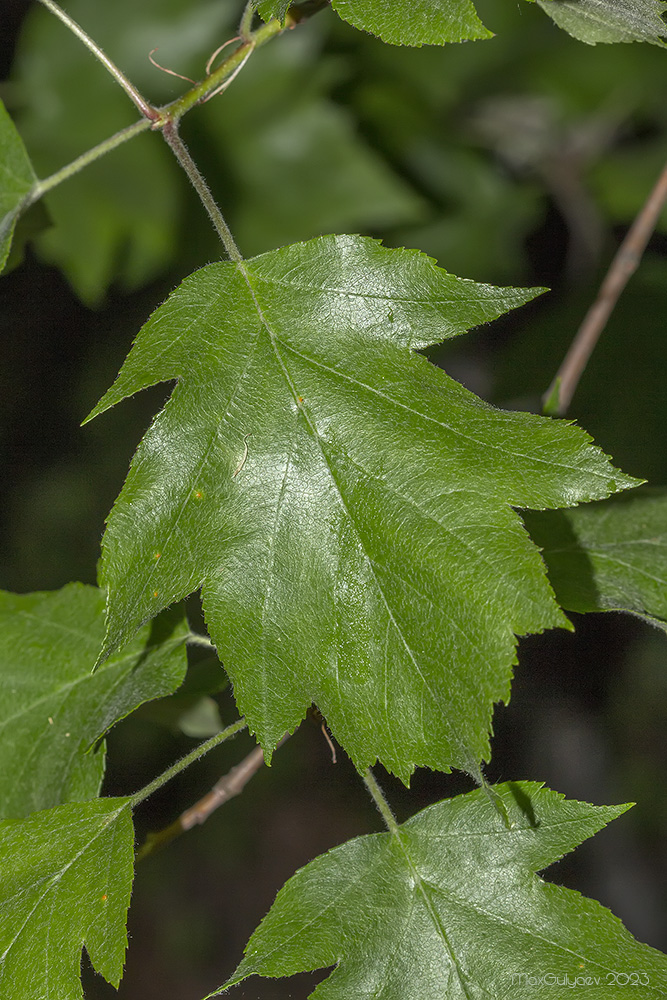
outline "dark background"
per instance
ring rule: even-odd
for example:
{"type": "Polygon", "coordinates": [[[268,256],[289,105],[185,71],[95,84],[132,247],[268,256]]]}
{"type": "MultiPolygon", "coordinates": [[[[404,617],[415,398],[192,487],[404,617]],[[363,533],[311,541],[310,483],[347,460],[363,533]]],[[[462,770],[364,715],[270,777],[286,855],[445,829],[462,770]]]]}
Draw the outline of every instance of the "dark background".
{"type": "MultiPolygon", "coordinates": [[[[549,286],[553,291],[522,311],[433,352],[432,358],[474,391],[498,405],[539,410],[539,396],[549,383],[614,251],[667,156],[664,52],[647,46],[587,47],[562,34],[533,6],[478,4],[496,39],[441,49],[403,50],[389,47],[341,23],[330,11],[257,53],[229,94],[192,113],[185,122],[186,137],[247,255],[327,231],[359,231],[425,250],[449,271],[484,282],[549,286]]],[[[189,270],[220,256],[207,220],[154,135],[136,139],[138,153],[119,151],[59,189],[27,223],[36,238],[0,285],[2,444],[0,586],[17,591],[54,589],[73,579],[93,583],[105,516],[120,488],[132,452],[167,391],[162,387],[143,393],[81,430],[78,424],[110,384],[143,320],[189,270]]],[[[566,795],[598,803],[636,801],[638,806],[546,874],[610,906],[638,938],[664,949],[667,801],[664,793],[667,644],[663,634],[628,616],[572,616],[577,631],[521,639],[511,705],[497,708],[489,779],[539,779],[566,795]]],[[[380,828],[379,818],[343,752],[334,766],[318,722],[309,719],[244,793],[194,832],[139,865],[130,915],[130,948],[120,998],[197,1000],[228,976],[280,885],[312,856],[352,836],[380,828]]],[[[579,387],[570,412],[624,470],[658,485],[667,483],[664,375],[667,363],[667,218],[664,214],[641,269],[626,291],[579,387]]],[[[0,89],[42,177],[133,119],[133,109],[100,67],[46,13],[18,0],[0,0],[0,89]]],[[[233,30],[240,5],[162,0],[108,4],[77,0],[69,9],[154,101],[170,100],[182,84],[150,67],[146,55],[157,44],[162,64],[198,77],[208,56],[233,30]]],[[[141,712],[111,732],[106,793],[133,792],[194,743],[141,712]]],[[[137,815],[138,838],[168,823],[252,747],[242,736],[175,780],[137,815]]],[[[418,772],[409,792],[386,775],[384,784],[401,819],[436,799],[471,787],[466,777],[418,772]]],[[[249,1000],[307,996],[318,976],[284,981],[250,981],[232,994],[249,1000]]],[[[114,993],[91,973],[85,989],[90,999],[114,993]]],[[[236,715],[228,694],[218,698],[224,721],[236,715]]]]}

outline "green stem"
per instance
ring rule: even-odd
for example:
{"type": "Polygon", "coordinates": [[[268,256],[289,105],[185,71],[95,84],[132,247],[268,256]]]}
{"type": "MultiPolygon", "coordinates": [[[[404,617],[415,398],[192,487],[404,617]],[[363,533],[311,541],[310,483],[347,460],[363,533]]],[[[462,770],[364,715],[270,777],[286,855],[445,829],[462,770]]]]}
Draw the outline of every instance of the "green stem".
{"type": "Polygon", "coordinates": [[[242,263],[243,259],[230,230],[205,180],[178,134],[177,123],[173,119],[163,125],[162,130],[163,136],[190,180],[210,218],[231,260],[237,263],[242,263]]]}
{"type": "Polygon", "coordinates": [[[222,743],[247,727],[247,723],[243,717],[218,734],[201,744],[132,796],[129,801],[130,808],[134,808],[163,786],[193,763],[222,743]]]}
{"type": "Polygon", "coordinates": [[[189,645],[195,645],[204,647],[210,650],[215,650],[215,647],[210,638],[200,633],[192,632],[191,630],[186,638],[186,643],[189,645]]]}
{"type": "Polygon", "coordinates": [[[137,89],[125,75],[106,54],[96,42],[53,0],[39,0],[42,4],[56,16],[78,37],[103,65],[125,91],[142,114],[150,120],[155,120],[157,112],[143,97],[137,89]]]}
{"type": "Polygon", "coordinates": [[[370,768],[368,768],[364,776],[364,781],[390,833],[398,834],[399,830],[398,824],[392,812],[388,802],[381,789],[370,768]]]}
{"type": "Polygon", "coordinates": [[[151,128],[151,123],[148,119],[143,118],[100,143],[48,177],[39,181],[34,185],[26,199],[26,207],[34,203],[50,190],[69,178],[101,157],[135,136],[151,128]]]}
{"type": "Polygon", "coordinates": [[[253,0],[248,0],[245,7],[239,26],[239,36],[244,41],[249,41],[252,37],[252,24],[255,12],[256,6],[253,0]]]}
{"type": "Polygon", "coordinates": [[[158,110],[155,128],[163,127],[169,121],[178,122],[183,115],[216,91],[235,72],[240,69],[252,51],[262,46],[288,28],[294,27],[295,22],[288,17],[284,26],[276,19],[262,25],[245,40],[221,63],[219,67],[179,98],[158,110]]]}
{"type": "MultiPolygon", "coordinates": [[[[30,206],[50,190],[93,162],[143,131],[162,128],[170,122],[178,122],[185,113],[219,88],[230,77],[239,70],[254,49],[260,47],[286,28],[294,27],[298,20],[288,17],[284,28],[277,19],[259,27],[248,42],[240,46],[211,74],[180,98],[170,104],[158,109],[153,108],[145,102],[145,108],[140,108],[146,117],[112,136],[35,185],[26,198],[21,210],[30,206]]],[[[76,24],[51,0],[39,0],[70,26],[76,24]]],[[[77,34],[96,52],[103,53],[77,25],[77,34]]]]}

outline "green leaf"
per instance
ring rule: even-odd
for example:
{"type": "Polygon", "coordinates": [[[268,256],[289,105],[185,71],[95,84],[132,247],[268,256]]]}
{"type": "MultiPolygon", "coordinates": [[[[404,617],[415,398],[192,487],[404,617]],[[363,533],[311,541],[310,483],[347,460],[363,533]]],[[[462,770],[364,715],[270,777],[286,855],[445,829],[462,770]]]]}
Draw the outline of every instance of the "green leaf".
{"type": "Polygon", "coordinates": [[[83,1000],[80,978],[81,951],[84,944],[94,968],[109,982],[117,987],[122,976],[127,939],[125,927],[133,876],[133,829],[128,799],[120,798],[68,804],[21,819],[0,822],[0,994],[10,1000],[83,1000]]]}
{"type": "Polygon", "coordinates": [[[275,17],[284,23],[285,16],[293,0],[254,0],[255,5],[262,19],[267,22],[275,17]]]}
{"type": "Polygon", "coordinates": [[[417,46],[425,44],[441,45],[446,43],[493,37],[479,19],[471,0],[397,0],[391,3],[379,3],[375,0],[332,0],[332,6],[341,17],[358,28],[370,32],[390,44],[417,46]]]}
{"type": "Polygon", "coordinates": [[[56,592],[19,595],[0,592],[0,754],[3,764],[0,773],[0,816],[17,817],[67,801],[89,799],[98,794],[104,767],[104,746],[93,746],[109,727],[143,702],[168,694],[182,682],[186,667],[185,640],[188,630],[178,609],[144,629],[123,652],[110,657],[96,673],[91,673],[104,636],[104,595],[95,588],[73,583],[56,592]]]}
{"type": "Polygon", "coordinates": [[[237,703],[268,755],[314,701],[360,769],[379,758],[406,782],[414,766],[473,768],[488,752],[488,731],[493,702],[508,698],[516,635],[568,624],[547,585],[542,561],[511,507],[557,507],[603,496],[636,483],[615,470],[583,431],[564,422],[491,408],[414,352],[460,333],[534,297],[535,290],[499,289],[456,278],[416,251],[388,250],[369,238],[326,237],[259,256],[242,265],[212,264],[186,279],[143,328],[116,382],[90,416],[97,414],[144,387],[173,378],[180,383],[140,445],[123,491],[110,516],[103,546],[102,574],[109,593],[107,654],[129,639],[141,622],[200,586],[210,633],[233,684],[237,703]]]}
{"type": "Polygon", "coordinates": [[[536,0],[540,7],[553,19],[556,24],[574,37],[589,44],[628,42],[647,42],[657,45],[665,45],[664,39],[667,34],[667,25],[662,17],[667,10],[664,0],[536,0]]]}
{"type": "Polygon", "coordinates": [[[247,946],[245,956],[223,990],[252,975],[275,977],[334,966],[333,974],[310,995],[318,1000],[371,1000],[431,1000],[529,996],[541,1000],[565,995],[565,984],[577,995],[608,997],[664,996],[667,988],[667,958],[635,940],[608,910],[572,891],[545,882],[533,874],[557,860],[626,810],[629,806],[597,807],[570,800],[537,784],[524,782],[496,786],[513,823],[508,831],[482,790],[439,802],[404,822],[396,832],[359,837],[315,859],[289,879],[247,946]],[[625,981],[610,985],[609,971],[625,973],[625,981]],[[588,990],[579,977],[593,977],[588,990]]]}
{"type": "Polygon", "coordinates": [[[37,179],[21,138],[17,131],[1,100],[0,102],[0,271],[2,271],[8,258],[14,229],[25,197],[37,179]]]}
{"type": "Polygon", "coordinates": [[[569,511],[526,513],[525,520],[532,538],[542,548],[550,580],[559,602],[566,609],[579,612],[614,610],[628,611],[646,618],[667,629],[667,490],[643,490],[638,495],[600,503],[569,511]]]}

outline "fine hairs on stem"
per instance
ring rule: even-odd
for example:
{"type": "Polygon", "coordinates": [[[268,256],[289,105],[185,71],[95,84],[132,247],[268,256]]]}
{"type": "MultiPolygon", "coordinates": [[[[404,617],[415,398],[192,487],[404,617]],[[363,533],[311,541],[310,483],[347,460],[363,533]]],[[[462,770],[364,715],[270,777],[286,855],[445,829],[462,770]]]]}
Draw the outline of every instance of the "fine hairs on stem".
{"type": "Polygon", "coordinates": [[[372,772],[369,767],[364,774],[364,781],[369,792],[390,833],[398,833],[399,827],[387,800],[372,772]]]}
{"type": "Polygon", "coordinates": [[[200,745],[182,758],[160,775],[133,795],[129,800],[131,807],[135,807],[157,791],[171,780],[175,776],[223,742],[245,729],[247,724],[244,718],[240,718],[225,729],[200,745]]]}
{"type": "Polygon", "coordinates": [[[206,181],[193,160],[178,133],[177,124],[173,121],[167,121],[162,130],[165,139],[190,180],[210,218],[225,248],[230,259],[236,263],[241,263],[243,259],[224,217],[214,198],[206,181]]]}
{"type": "Polygon", "coordinates": [[[146,101],[138,90],[95,41],[53,0],[41,0],[39,1],[67,26],[97,58],[127,94],[144,117],[150,120],[155,120],[158,116],[156,109],[146,101]]]}

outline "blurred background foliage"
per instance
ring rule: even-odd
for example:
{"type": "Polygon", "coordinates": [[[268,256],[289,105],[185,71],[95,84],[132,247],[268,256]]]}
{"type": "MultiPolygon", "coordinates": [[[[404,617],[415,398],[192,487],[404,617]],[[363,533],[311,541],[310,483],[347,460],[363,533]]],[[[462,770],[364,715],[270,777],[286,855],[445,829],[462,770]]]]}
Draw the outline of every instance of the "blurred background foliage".
{"type": "MultiPolygon", "coordinates": [[[[479,1],[480,16],[497,35],[487,42],[417,50],[389,47],[342,23],[328,10],[256,53],[228,92],[187,115],[182,130],[246,256],[329,231],[357,231],[427,252],[453,273],[487,282],[550,286],[550,293],[513,315],[429,354],[479,395],[501,406],[536,410],[612,255],[667,158],[666,54],[650,45],[586,46],[559,31],[535,5],[479,1]]],[[[24,222],[26,253],[0,285],[2,444],[0,586],[17,591],[57,588],[73,578],[93,583],[104,519],[121,485],[131,454],[170,387],[147,391],[83,430],[78,425],[114,377],[136,332],[149,313],[189,271],[221,256],[205,215],[158,135],[144,134],[57,189],[24,222]]],[[[490,779],[542,779],[561,792],[596,802],[638,801],[637,808],[548,874],[602,900],[624,919],[634,935],[660,948],[667,945],[666,914],[659,887],[667,875],[666,799],[667,640],[635,619],[606,615],[575,616],[576,634],[554,633],[521,641],[512,704],[497,711],[490,779]]],[[[281,882],[316,853],[350,836],[380,827],[348,762],[333,763],[318,723],[308,721],[239,799],[163,853],[140,863],[130,921],[131,949],[120,998],[198,998],[226,977],[281,882]]],[[[623,296],[578,389],[570,412],[627,472],[667,485],[667,215],[665,211],[642,266],[623,296]]],[[[27,0],[0,0],[1,95],[19,127],[39,175],[44,176],[135,119],[133,106],[87,51],[46,11],[27,0]]],[[[200,79],[209,55],[234,32],[241,5],[237,0],[69,0],[67,7],[154,103],[172,100],[188,85],[152,67],[147,53],[174,71],[200,79]]],[[[186,701],[137,713],[112,732],[107,792],[131,792],[191,745],[193,736],[235,715],[230,694],[214,679],[197,688],[203,667],[196,663],[186,701]],[[207,695],[193,716],[193,690],[207,695]]],[[[138,816],[139,838],[170,821],[252,746],[244,736],[172,784],[138,816]]],[[[439,796],[468,789],[463,777],[418,773],[410,793],[386,779],[401,819],[439,796]]],[[[305,997],[318,977],[298,977],[295,981],[244,985],[234,995],[247,998],[305,997]]],[[[112,992],[91,977],[85,995],[102,998],[112,992]]]]}

